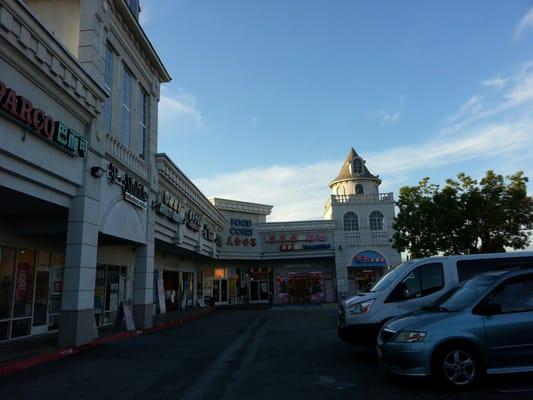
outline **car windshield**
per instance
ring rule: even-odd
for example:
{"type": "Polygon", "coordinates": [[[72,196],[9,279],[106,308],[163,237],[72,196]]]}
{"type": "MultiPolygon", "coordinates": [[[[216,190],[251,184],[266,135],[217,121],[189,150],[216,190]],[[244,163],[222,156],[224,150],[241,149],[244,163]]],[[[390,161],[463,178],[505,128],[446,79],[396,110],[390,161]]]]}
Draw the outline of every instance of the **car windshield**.
{"type": "Polygon", "coordinates": [[[492,285],[499,278],[496,276],[478,276],[464,282],[456,288],[448,292],[433,304],[433,307],[448,311],[460,311],[471,305],[475,301],[492,285]]]}
{"type": "Polygon", "coordinates": [[[393,269],[386,274],[371,288],[370,292],[379,292],[384,290],[391,286],[395,282],[399,276],[403,275],[407,270],[413,263],[413,261],[408,261],[410,262],[405,262],[398,265],[393,269]]]}

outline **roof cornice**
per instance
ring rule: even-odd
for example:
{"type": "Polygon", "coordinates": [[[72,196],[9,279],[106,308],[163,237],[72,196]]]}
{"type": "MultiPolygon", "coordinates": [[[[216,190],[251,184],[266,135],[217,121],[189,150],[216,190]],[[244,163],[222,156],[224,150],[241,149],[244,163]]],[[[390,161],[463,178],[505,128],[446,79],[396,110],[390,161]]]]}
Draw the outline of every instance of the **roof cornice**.
{"type": "Polygon", "coordinates": [[[139,43],[146,52],[149,59],[158,72],[161,82],[170,82],[171,78],[169,74],[154,48],[144,31],[124,0],[112,0],[116,8],[121,15],[135,37],[139,42],[139,43]]]}
{"type": "Polygon", "coordinates": [[[173,162],[165,153],[156,153],[156,163],[159,174],[164,177],[182,193],[188,201],[194,204],[199,208],[216,223],[218,223],[220,228],[224,227],[226,223],[226,218],[193,183],[173,162]]]}
{"type": "MultiPolygon", "coordinates": [[[[27,58],[28,64],[39,69],[62,89],[75,99],[77,104],[86,109],[93,117],[101,112],[104,99],[109,96],[107,90],[90,75],[82,66],[79,61],[49,30],[26,4],[20,1],[1,1],[0,6],[0,27],[3,28],[2,35],[5,40],[16,48],[27,58]]],[[[37,81],[38,85],[42,88],[41,84],[37,81]]]]}
{"type": "Polygon", "coordinates": [[[255,203],[239,201],[234,200],[217,198],[210,198],[210,201],[217,209],[231,211],[235,211],[245,213],[257,214],[262,215],[269,215],[273,207],[274,206],[270,205],[255,203]]]}
{"type": "Polygon", "coordinates": [[[334,230],[336,226],[335,221],[331,220],[311,220],[307,221],[298,221],[278,222],[274,222],[260,223],[256,224],[256,229],[259,233],[276,232],[281,232],[308,231],[315,231],[334,230]]]}

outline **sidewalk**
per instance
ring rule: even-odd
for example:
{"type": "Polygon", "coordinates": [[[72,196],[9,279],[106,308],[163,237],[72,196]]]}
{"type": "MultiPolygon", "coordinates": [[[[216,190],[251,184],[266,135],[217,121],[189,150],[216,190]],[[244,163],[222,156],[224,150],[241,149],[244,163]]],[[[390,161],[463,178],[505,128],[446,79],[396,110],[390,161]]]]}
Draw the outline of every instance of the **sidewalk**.
{"type": "Polygon", "coordinates": [[[32,336],[0,344],[0,376],[11,374],[35,365],[55,360],[90,349],[105,343],[110,343],[118,341],[128,337],[141,335],[171,328],[212,313],[217,310],[214,308],[193,308],[183,310],[173,311],[166,314],[153,316],[153,326],[147,329],[132,331],[127,331],[123,330],[118,332],[114,331],[112,325],[101,327],[98,329],[99,337],[94,339],[91,343],[76,347],[62,348],[57,345],[57,332],[32,336]]]}

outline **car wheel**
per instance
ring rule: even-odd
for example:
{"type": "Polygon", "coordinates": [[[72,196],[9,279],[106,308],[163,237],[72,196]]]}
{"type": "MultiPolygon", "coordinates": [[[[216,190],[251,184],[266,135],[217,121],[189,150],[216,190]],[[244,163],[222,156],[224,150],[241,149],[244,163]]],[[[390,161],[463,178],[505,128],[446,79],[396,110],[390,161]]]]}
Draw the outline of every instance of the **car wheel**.
{"type": "Polygon", "coordinates": [[[467,346],[459,345],[460,344],[447,346],[440,350],[434,362],[433,368],[433,372],[440,381],[449,387],[458,388],[468,388],[476,384],[484,374],[484,370],[477,353],[467,346]]]}

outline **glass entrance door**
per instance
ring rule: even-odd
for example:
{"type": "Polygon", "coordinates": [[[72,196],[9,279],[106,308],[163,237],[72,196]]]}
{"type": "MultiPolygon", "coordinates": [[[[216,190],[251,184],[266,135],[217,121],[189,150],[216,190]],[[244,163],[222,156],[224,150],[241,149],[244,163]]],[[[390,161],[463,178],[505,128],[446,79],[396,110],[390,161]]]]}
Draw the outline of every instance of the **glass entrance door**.
{"type": "Polygon", "coordinates": [[[269,300],[268,280],[254,280],[250,282],[250,303],[267,303],[269,300]]]}
{"type": "Polygon", "coordinates": [[[47,269],[38,268],[36,272],[34,305],[32,329],[32,334],[44,333],[48,331],[48,309],[49,295],[50,275],[50,271],[47,269]]]}
{"type": "Polygon", "coordinates": [[[213,281],[213,296],[216,304],[227,304],[228,302],[228,281],[225,279],[218,279],[213,281]]]}
{"type": "Polygon", "coordinates": [[[220,281],[220,297],[219,302],[225,304],[228,302],[228,281],[225,279],[221,280],[220,281]]]}

